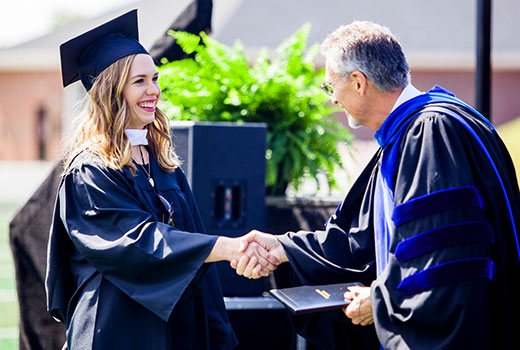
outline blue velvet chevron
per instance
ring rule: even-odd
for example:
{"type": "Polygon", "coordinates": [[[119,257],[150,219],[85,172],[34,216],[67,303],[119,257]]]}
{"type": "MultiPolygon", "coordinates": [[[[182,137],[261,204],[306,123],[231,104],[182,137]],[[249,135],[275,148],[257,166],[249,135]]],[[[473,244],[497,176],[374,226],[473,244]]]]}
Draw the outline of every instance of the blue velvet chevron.
{"type": "Polygon", "coordinates": [[[399,261],[406,261],[431,252],[451,246],[472,243],[494,243],[494,235],[492,227],[488,222],[482,221],[468,221],[444,226],[420,233],[398,243],[394,254],[399,261]]]}
{"type": "Polygon", "coordinates": [[[477,206],[482,207],[482,200],[476,188],[472,186],[462,186],[433,192],[410,200],[395,207],[392,217],[392,219],[396,227],[413,220],[425,216],[450,209],[471,206],[477,206]]]}
{"type": "Polygon", "coordinates": [[[493,280],[493,261],[487,258],[469,258],[449,262],[433,266],[427,269],[411,275],[402,280],[397,289],[404,294],[408,296],[420,293],[431,288],[448,284],[477,279],[481,279],[485,278],[493,280]]]}
{"type": "MultiPolygon", "coordinates": [[[[437,103],[448,103],[460,106],[468,110],[474,115],[487,124],[489,128],[494,129],[490,122],[477,111],[457,98],[450,92],[438,86],[425,93],[417,96],[405,102],[392,111],[383,124],[375,134],[374,136],[384,153],[384,155],[381,161],[380,174],[387,189],[391,194],[395,190],[393,186],[396,174],[397,160],[399,156],[399,141],[410,122],[421,112],[434,110],[452,117],[460,122],[473,136],[494,167],[497,176],[502,186],[502,191],[505,197],[505,202],[507,205],[512,227],[519,260],[520,260],[520,245],[514,220],[510,202],[502,180],[490,155],[482,141],[472,128],[468,124],[465,120],[456,113],[441,107],[437,106],[429,108],[428,106],[437,103]]],[[[377,259],[378,271],[383,270],[388,262],[388,254],[388,245],[382,243],[390,240],[388,236],[390,232],[387,222],[383,220],[377,221],[374,221],[374,232],[376,244],[376,256],[381,256],[383,259],[377,259]]],[[[384,198],[377,197],[376,202],[380,201],[384,198]]],[[[385,191],[379,191],[381,194],[385,191]]]]}

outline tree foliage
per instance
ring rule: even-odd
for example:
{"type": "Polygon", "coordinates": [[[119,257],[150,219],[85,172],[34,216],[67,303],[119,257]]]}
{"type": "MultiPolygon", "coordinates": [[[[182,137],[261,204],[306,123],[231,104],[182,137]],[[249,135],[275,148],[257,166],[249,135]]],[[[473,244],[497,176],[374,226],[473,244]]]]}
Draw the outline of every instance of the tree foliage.
{"type": "Polygon", "coordinates": [[[330,186],[335,186],[333,174],[335,165],[343,167],[336,146],[338,142],[350,143],[351,135],[337,120],[333,114],[338,108],[328,103],[328,97],[319,87],[324,78],[324,71],[315,69],[313,59],[318,51],[318,44],[305,51],[310,25],[305,25],[288,38],[277,48],[275,58],[269,58],[265,49],[254,63],[250,64],[241,44],[237,42],[231,47],[222,44],[203,33],[199,36],[184,32],[169,31],[185,52],[195,54],[193,58],[164,63],[159,69],[164,103],[162,107],[171,119],[202,121],[220,121],[240,123],[251,122],[267,123],[268,129],[266,158],[267,162],[266,184],[273,194],[283,194],[287,184],[291,183],[297,189],[306,174],[315,179],[318,172],[323,171],[330,186]]]}

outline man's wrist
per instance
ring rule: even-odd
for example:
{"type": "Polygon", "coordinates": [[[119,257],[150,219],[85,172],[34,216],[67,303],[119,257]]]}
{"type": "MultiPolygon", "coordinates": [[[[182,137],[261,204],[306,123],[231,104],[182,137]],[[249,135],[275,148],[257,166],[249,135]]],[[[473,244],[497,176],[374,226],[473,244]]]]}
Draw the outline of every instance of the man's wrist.
{"type": "Polygon", "coordinates": [[[281,256],[279,257],[280,263],[290,262],[289,261],[289,260],[286,253],[285,248],[280,239],[275,235],[274,237],[278,242],[280,246],[279,248],[281,251],[281,256]]]}

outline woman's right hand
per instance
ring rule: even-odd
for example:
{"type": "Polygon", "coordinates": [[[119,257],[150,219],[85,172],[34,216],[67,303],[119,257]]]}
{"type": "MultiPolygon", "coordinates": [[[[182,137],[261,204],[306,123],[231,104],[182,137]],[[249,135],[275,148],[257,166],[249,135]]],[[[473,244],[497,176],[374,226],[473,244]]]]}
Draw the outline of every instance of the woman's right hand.
{"type": "MultiPolygon", "coordinates": [[[[282,245],[278,240],[275,235],[270,234],[255,230],[252,231],[240,238],[242,245],[240,252],[245,252],[240,258],[232,260],[230,264],[232,268],[236,269],[237,274],[250,278],[257,278],[257,263],[248,252],[251,248],[257,249],[258,244],[262,248],[262,252],[265,250],[272,257],[276,258],[276,266],[283,262],[287,262],[288,260],[285,250],[282,245]]],[[[272,258],[270,261],[273,262],[272,258]]]]}

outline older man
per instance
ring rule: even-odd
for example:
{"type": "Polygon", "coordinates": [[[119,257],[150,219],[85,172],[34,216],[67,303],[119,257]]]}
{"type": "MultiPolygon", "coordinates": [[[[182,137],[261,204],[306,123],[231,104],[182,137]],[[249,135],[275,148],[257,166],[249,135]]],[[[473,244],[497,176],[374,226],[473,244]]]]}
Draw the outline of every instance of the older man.
{"type": "MultiPolygon", "coordinates": [[[[350,290],[345,296],[352,301],[345,312],[355,325],[374,325],[380,344],[386,349],[520,349],[520,338],[513,333],[520,328],[520,301],[513,287],[520,284],[520,252],[517,230],[520,225],[520,197],[514,168],[505,147],[491,124],[476,111],[447,91],[437,86],[423,94],[410,84],[408,65],[399,43],[387,28],[368,22],[355,22],[339,28],[327,37],[321,48],[326,60],[326,81],[322,86],[336,104],[342,106],[351,126],[364,125],[374,130],[379,149],[328,223],[325,231],[289,233],[276,237],[256,231],[245,236],[244,243],[257,240],[284,262],[288,261],[302,285],[355,281],[363,281],[368,286],[350,290]],[[369,282],[375,264],[378,276],[369,282]]],[[[241,261],[233,263],[239,274],[251,275],[252,265],[244,256],[241,261]]]]}

